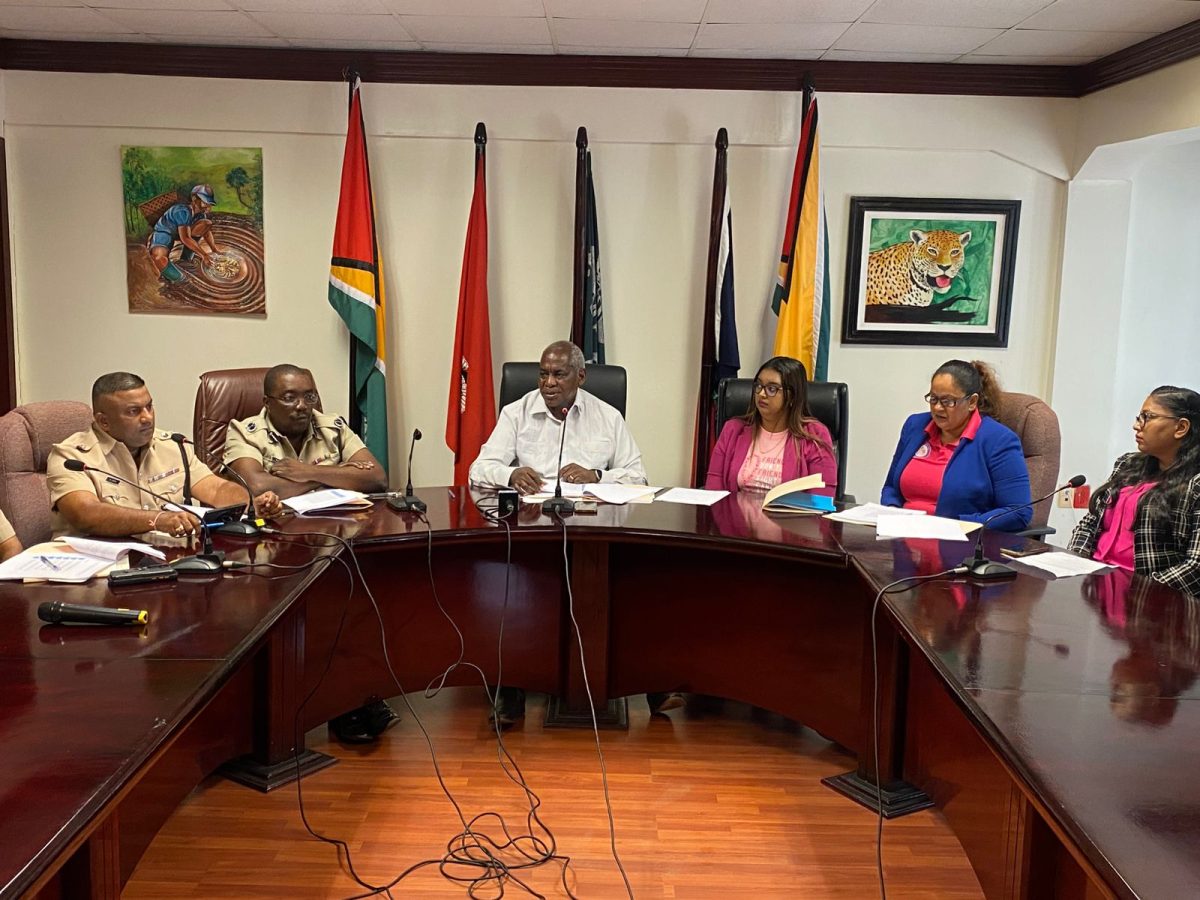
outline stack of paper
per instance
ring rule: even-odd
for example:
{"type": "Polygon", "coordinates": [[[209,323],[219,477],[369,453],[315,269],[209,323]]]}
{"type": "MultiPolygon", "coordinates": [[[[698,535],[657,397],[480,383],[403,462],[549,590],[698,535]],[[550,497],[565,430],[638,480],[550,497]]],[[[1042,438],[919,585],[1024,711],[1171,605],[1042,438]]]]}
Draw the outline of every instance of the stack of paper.
{"type": "MultiPolygon", "coordinates": [[[[651,486],[610,483],[599,483],[581,484],[562,482],[562,497],[570,499],[583,499],[594,500],[608,504],[623,505],[627,503],[652,503],[659,488],[651,486]]],[[[540,503],[554,496],[554,482],[543,483],[541,491],[521,498],[527,503],[540,503]]]]}
{"type": "Polygon", "coordinates": [[[883,514],[878,516],[876,526],[878,539],[911,538],[956,541],[967,541],[966,533],[980,528],[978,523],[927,515],[916,516],[883,514]]]}
{"type": "Polygon", "coordinates": [[[711,506],[729,494],[727,490],[712,490],[685,488],[673,488],[658,496],[657,500],[666,502],[692,505],[711,506]]]}
{"type": "Polygon", "coordinates": [[[925,514],[923,510],[909,509],[884,506],[873,501],[844,510],[826,514],[825,518],[846,523],[868,525],[874,527],[880,515],[906,515],[917,516],[925,514]]]}
{"type": "Polygon", "coordinates": [[[45,581],[68,583],[81,583],[114,569],[127,567],[127,557],[130,552],[136,550],[159,559],[165,559],[165,554],[153,546],[136,542],[112,542],[79,537],[65,537],[60,540],[38,544],[0,564],[0,580],[45,581]]]}
{"type": "Polygon", "coordinates": [[[332,488],[314,491],[284,500],[283,504],[298,515],[337,510],[355,510],[371,508],[372,503],[363,493],[351,490],[332,488]]]}
{"type": "Polygon", "coordinates": [[[1017,562],[1037,568],[1053,575],[1057,578],[1088,574],[1111,567],[1104,564],[1069,553],[1060,551],[1053,551],[1016,559],[1017,562]]]}

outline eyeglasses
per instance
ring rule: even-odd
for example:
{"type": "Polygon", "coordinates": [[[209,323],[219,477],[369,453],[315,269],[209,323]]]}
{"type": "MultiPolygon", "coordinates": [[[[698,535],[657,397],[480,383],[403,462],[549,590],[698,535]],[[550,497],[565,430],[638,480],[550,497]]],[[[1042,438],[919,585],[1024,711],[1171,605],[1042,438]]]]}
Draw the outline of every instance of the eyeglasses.
{"type": "Polygon", "coordinates": [[[307,406],[315,406],[321,401],[318,393],[314,391],[309,391],[302,394],[298,394],[290,392],[278,397],[267,395],[270,398],[288,406],[296,406],[302,398],[307,406]]]}
{"type": "Polygon", "coordinates": [[[949,410],[953,409],[959,403],[969,398],[965,397],[939,397],[932,394],[926,394],[923,399],[931,406],[939,406],[944,409],[949,410]]]}
{"type": "Polygon", "coordinates": [[[761,383],[757,381],[753,383],[753,390],[754,394],[763,393],[769,398],[774,398],[782,391],[786,390],[785,385],[774,383],[761,383]]]}
{"type": "Polygon", "coordinates": [[[1172,416],[1143,411],[1135,417],[1134,421],[1137,428],[1144,428],[1147,423],[1155,419],[1166,419],[1177,420],[1182,417],[1172,416]]]}

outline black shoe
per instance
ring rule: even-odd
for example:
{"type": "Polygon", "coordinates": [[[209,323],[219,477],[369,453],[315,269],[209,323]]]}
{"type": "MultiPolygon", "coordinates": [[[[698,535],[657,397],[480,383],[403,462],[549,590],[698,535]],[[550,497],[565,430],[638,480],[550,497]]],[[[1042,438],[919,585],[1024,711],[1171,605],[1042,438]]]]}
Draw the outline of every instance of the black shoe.
{"type": "Polygon", "coordinates": [[[494,727],[498,724],[501,729],[506,729],[511,727],[525,715],[525,690],[518,688],[500,686],[496,690],[496,704],[489,716],[489,724],[494,727]]]}
{"type": "Polygon", "coordinates": [[[371,698],[363,706],[330,720],[329,728],[338,741],[348,744],[364,744],[373,742],[385,731],[399,720],[399,717],[383,699],[371,698]]]}
{"type": "Polygon", "coordinates": [[[682,708],[687,704],[683,695],[678,692],[649,692],[646,696],[651,715],[661,715],[671,710],[682,708]]]}

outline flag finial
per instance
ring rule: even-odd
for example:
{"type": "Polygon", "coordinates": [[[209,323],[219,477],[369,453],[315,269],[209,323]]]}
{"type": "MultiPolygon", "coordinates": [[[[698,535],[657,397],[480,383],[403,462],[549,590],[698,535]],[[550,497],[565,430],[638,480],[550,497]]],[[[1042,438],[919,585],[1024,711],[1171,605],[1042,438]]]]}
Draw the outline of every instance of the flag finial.
{"type": "Polygon", "coordinates": [[[474,135],[474,141],[477,146],[481,146],[487,144],[487,135],[485,123],[481,122],[477,123],[474,135]]]}

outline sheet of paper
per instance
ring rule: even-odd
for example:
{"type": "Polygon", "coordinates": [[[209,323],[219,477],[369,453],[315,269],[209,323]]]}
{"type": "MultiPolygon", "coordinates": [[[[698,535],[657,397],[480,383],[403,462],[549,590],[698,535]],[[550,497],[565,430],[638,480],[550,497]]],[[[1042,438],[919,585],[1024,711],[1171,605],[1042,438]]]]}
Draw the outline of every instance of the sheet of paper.
{"type": "Polygon", "coordinates": [[[917,538],[956,541],[967,541],[963,524],[979,526],[974,523],[963,523],[957,520],[934,516],[890,515],[884,514],[878,516],[876,526],[878,539],[917,538]]]}
{"type": "Polygon", "coordinates": [[[75,536],[65,536],[59,539],[81,554],[99,559],[114,561],[122,558],[132,551],[137,551],[161,560],[165,560],[165,553],[161,550],[148,544],[137,542],[130,542],[107,541],[75,536]]]}
{"type": "Polygon", "coordinates": [[[920,510],[891,507],[872,502],[868,502],[839,512],[828,513],[823,517],[846,523],[874,526],[880,515],[925,515],[924,511],[920,510]]]}
{"type": "Polygon", "coordinates": [[[585,484],[585,494],[603,502],[613,504],[622,504],[639,501],[643,498],[648,498],[648,503],[653,500],[656,488],[644,485],[634,485],[610,483],[585,484]]]}
{"type": "Polygon", "coordinates": [[[729,494],[727,490],[709,490],[674,487],[657,496],[656,501],[704,506],[711,506],[729,494]]]}
{"type": "Polygon", "coordinates": [[[32,552],[27,550],[0,564],[0,580],[18,580],[33,579],[57,582],[78,583],[84,582],[111,565],[111,561],[71,552],[32,552]]]}
{"type": "Polygon", "coordinates": [[[344,489],[331,488],[314,491],[284,500],[283,504],[298,514],[303,514],[313,511],[328,509],[346,504],[352,504],[364,501],[365,497],[364,493],[344,489]]]}
{"type": "Polygon", "coordinates": [[[1111,566],[1065,552],[1059,551],[1053,551],[1026,557],[1018,557],[1015,561],[1047,572],[1057,577],[1069,577],[1088,574],[1105,569],[1111,566]]]}

